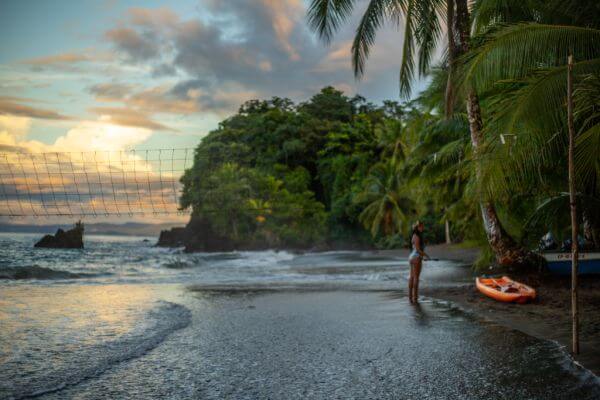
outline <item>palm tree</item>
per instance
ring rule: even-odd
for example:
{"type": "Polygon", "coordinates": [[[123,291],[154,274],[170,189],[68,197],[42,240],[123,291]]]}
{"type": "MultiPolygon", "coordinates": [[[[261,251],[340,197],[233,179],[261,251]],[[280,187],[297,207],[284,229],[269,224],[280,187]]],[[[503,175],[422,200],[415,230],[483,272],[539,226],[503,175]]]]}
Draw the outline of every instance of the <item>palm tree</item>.
{"type": "MultiPolygon", "coordinates": [[[[402,95],[409,95],[415,67],[414,50],[418,50],[418,71],[420,76],[425,75],[431,67],[432,55],[440,37],[440,15],[444,15],[448,31],[447,38],[448,78],[445,99],[445,113],[447,118],[451,117],[454,107],[454,74],[457,60],[469,51],[470,39],[470,16],[467,0],[375,0],[370,0],[357,28],[352,48],[352,62],[355,74],[359,79],[364,73],[365,66],[371,47],[375,41],[377,31],[387,19],[396,22],[403,18],[405,22],[404,39],[400,77],[400,91],[402,95]]],[[[503,228],[492,200],[483,198],[481,202],[481,212],[488,241],[495,253],[498,262],[504,265],[511,264],[518,265],[531,264],[533,257],[513,240],[503,228]]],[[[331,40],[336,30],[348,19],[354,8],[355,0],[313,0],[308,11],[309,24],[327,43],[331,40]]],[[[476,158],[484,144],[483,123],[479,101],[476,91],[470,87],[465,94],[471,141],[476,158]]],[[[475,175],[479,177],[480,171],[475,175]]]]}
{"type": "Polygon", "coordinates": [[[438,212],[442,212],[442,218],[446,226],[446,241],[450,243],[450,220],[455,223],[473,239],[477,226],[473,222],[478,210],[471,194],[474,182],[471,178],[474,174],[473,169],[474,165],[471,161],[471,148],[468,137],[463,134],[468,128],[468,122],[465,114],[456,114],[452,119],[442,119],[425,113],[426,123],[419,128],[421,133],[420,140],[412,150],[407,163],[407,173],[411,183],[418,182],[421,190],[421,196],[428,199],[438,212]]]}
{"type": "Polygon", "coordinates": [[[256,214],[255,220],[259,223],[265,223],[266,219],[265,215],[268,215],[272,213],[272,206],[270,202],[265,200],[252,198],[247,201],[247,203],[249,210],[256,214]]]}
{"type": "MultiPolygon", "coordinates": [[[[566,135],[567,127],[565,99],[567,88],[567,55],[572,54],[576,61],[573,67],[575,79],[575,121],[578,134],[576,142],[577,185],[582,203],[586,235],[597,243],[600,230],[600,219],[596,210],[597,200],[600,195],[597,182],[600,175],[600,46],[600,29],[596,27],[586,27],[535,23],[503,26],[484,35],[480,44],[467,55],[463,79],[480,91],[497,91],[488,110],[492,116],[489,135],[507,134],[518,135],[519,139],[513,147],[511,157],[503,160],[501,168],[495,162],[488,162],[485,185],[493,196],[501,196],[516,190],[526,191],[531,187],[540,187],[557,174],[559,178],[552,181],[551,199],[544,199],[536,214],[553,211],[557,202],[568,203],[567,198],[554,182],[565,182],[566,148],[566,135]],[[539,174],[540,170],[547,171],[542,178],[539,174]]],[[[496,155],[500,152],[497,141],[489,146],[486,153],[496,155]]]]}
{"type": "MultiPolygon", "coordinates": [[[[406,0],[370,0],[357,28],[352,47],[352,64],[355,76],[361,78],[364,74],[367,60],[369,56],[371,47],[375,42],[377,30],[387,21],[399,23],[401,18],[405,19],[404,41],[402,53],[402,64],[400,74],[400,91],[402,95],[409,96],[417,67],[419,76],[424,76],[428,71],[431,64],[433,53],[437,45],[441,32],[438,15],[444,2],[443,0],[426,0],[422,1],[406,0]],[[416,65],[414,55],[417,49],[418,64],[416,65]]],[[[356,0],[312,0],[307,13],[309,26],[327,43],[331,41],[335,32],[350,16],[353,12],[356,0]]]]}
{"type": "Polygon", "coordinates": [[[406,186],[400,177],[399,168],[399,163],[393,159],[386,162],[377,163],[371,170],[365,182],[364,190],[356,196],[355,203],[367,205],[359,216],[360,222],[370,231],[373,237],[380,235],[389,236],[399,233],[405,233],[410,222],[410,218],[414,216],[412,211],[415,206],[408,196],[404,193],[406,186]]]}
{"type": "Polygon", "coordinates": [[[194,209],[194,212],[200,215],[204,213],[212,214],[216,229],[221,233],[230,237],[235,241],[240,238],[240,228],[244,220],[248,218],[248,209],[240,206],[247,203],[248,199],[252,196],[253,189],[248,176],[248,170],[235,163],[223,163],[221,167],[208,176],[204,184],[205,188],[199,210],[194,209]]]}

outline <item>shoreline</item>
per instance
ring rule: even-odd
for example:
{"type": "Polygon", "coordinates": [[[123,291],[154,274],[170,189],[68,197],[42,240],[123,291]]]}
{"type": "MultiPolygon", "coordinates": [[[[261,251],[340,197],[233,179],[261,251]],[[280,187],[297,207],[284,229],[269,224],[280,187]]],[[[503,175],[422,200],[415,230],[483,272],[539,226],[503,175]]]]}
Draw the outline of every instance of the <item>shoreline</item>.
{"type": "Polygon", "coordinates": [[[540,298],[534,303],[520,305],[516,304],[502,303],[486,297],[477,291],[474,285],[462,285],[451,288],[421,288],[421,294],[430,297],[451,302],[463,310],[479,317],[524,333],[537,338],[553,341],[563,346],[573,359],[598,376],[600,376],[600,311],[597,306],[600,296],[600,282],[596,280],[590,285],[580,284],[580,355],[571,355],[571,325],[570,302],[570,287],[558,288],[550,283],[535,286],[540,298]]]}
{"type": "MultiPolygon", "coordinates": [[[[137,300],[149,305],[147,316],[163,325],[179,327],[178,316],[184,316],[183,326],[155,341],[150,337],[145,342],[158,343],[151,350],[139,352],[125,362],[117,357],[101,364],[102,373],[61,386],[61,390],[44,394],[43,399],[94,398],[101,392],[112,398],[137,397],[200,398],[283,398],[288,399],[361,398],[511,398],[594,399],[600,391],[598,380],[586,369],[575,365],[570,357],[556,345],[462,312],[454,304],[426,298],[417,306],[409,305],[402,290],[381,292],[317,291],[227,291],[216,293],[209,290],[189,290],[184,284],[169,287],[159,284],[134,288],[142,295],[137,300]]],[[[105,291],[101,288],[85,286],[82,291],[73,292],[64,287],[66,296],[72,304],[90,295],[89,291],[105,291]]],[[[38,387],[42,389],[66,382],[63,375],[50,375],[46,381],[44,374],[38,376],[38,387]]],[[[126,314],[129,310],[128,289],[114,286],[112,294],[124,297],[118,309],[126,314]]],[[[81,378],[79,363],[70,363],[75,378],[81,378]]],[[[55,287],[41,287],[38,294],[40,299],[55,287]]],[[[102,354],[111,347],[101,346],[102,354]]],[[[93,362],[97,357],[86,357],[93,362]]]]}
{"type": "MultiPolygon", "coordinates": [[[[538,295],[535,302],[523,305],[499,302],[485,296],[476,289],[474,281],[476,274],[473,272],[473,282],[469,284],[457,283],[451,287],[428,287],[426,283],[421,283],[420,294],[429,297],[451,302],[463,310],[479,317],[538,338],[553,341],[564,347],[565,351],[572,356],[574,360],[596,375],[600,377],[600,279],[596,277],[579,277],[580,325],[580,355],[571,355],[571,326],[570,279],[551,276],[542,277],[534,275],[525,276],[513,275],[515,279],[523,282],[535,288],[538,295]]],[[[427,251],[432,257],[460,262],[470,266],[478,258],[479,250],[475,248],[461,248],[455,245],[437,245],[428,247],[427,251]]],[[[408,255],[408,250],[389,250],[388,253],[400,256],[408,255]]]]}
{"type": "MultiPolygon", "coordinates": [[[[447,285],[428,285],[428,281],[421,281],[420,294],[430,298],[449,302],[461,309],[475,316],[540,339],[556,342],[570,355],[571,344],[570,280],[552,276],[541,277],[535,274],[526,276],[508,273],[512,277],[535,288],[539,296],[535,302],[523,305],[498,302],[483,295],[476,289],[474,280],[477,274],[472,271],[461,277],[448,278],[447,285]]],[[[597,376],[600,376],[600,279],[592,277],[580,277],[580,354],[571,357],[597,376]]],[[[427,253],[433,258],[452,261],[470,267],[478,257],[480,250],[476,248],[467,248],[456,245],[439,244],[427,246],[427,253]]],[[[408,257],[410,251],[406,249],[370,251],[376,254],[401,258],[408,257]]],[[[204,286],[203,290],[219,292],[221,290],[228,291],[228,288],[218,287],[208,288],[204,286]]],[[[314,288],[310,287],[295,288],[299,291],[323,290],[323,287],[314,288]]],[[[288,291],[289,287],[275,289],[271,288],[273,292],[288,291]]],[[[347,288],[331,286],[328,290],[347,290],[347,288]]],[[[407,288],[399,287],[392,291],[405,292],[407,288]]],[[[429,282],[439,283],[441,278],[432,278],[429,282]]],[[[260,292],[266,288],[256,287],[254,289],[260,292]]],[[[424,271],[428,268],[425,262],[424,271]]],[[[381,289],[385,292],[390,289],[381,289]]]]}

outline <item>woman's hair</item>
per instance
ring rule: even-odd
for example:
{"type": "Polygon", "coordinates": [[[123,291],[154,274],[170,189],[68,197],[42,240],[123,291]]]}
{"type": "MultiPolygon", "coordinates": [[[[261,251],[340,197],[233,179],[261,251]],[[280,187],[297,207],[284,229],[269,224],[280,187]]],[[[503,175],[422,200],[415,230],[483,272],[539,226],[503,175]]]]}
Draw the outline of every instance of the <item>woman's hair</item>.
{"type": "Polygon", "coordinates": [[[412,226],[412,230],[410,242],[412,243],[412,237],[416,234],[419,238],[421,249],[425,249],[425,244],[422,232],[420,232],[418,228],[423,225],[422,221],[417,220],[412,226]]]}
{"type": "Polygon", "coordinates": [[[418,231],[419,226],[423,225],[423,222],[422,222],[418,220],[412,225],[412,233],[415,234],[415,233],[420,235],[419,229],[418,231]]]}

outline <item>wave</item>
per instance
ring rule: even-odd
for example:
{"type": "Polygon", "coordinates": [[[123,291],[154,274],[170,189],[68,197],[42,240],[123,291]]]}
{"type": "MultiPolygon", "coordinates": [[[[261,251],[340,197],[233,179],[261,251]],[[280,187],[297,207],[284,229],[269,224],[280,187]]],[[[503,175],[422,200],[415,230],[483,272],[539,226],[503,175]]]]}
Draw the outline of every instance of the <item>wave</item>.
{"type": "Polygon", "coordinates": [[[52,269],[35,265],[30,266],[10,267],[0,267],[0,279],[13,280],[24,280],[37,279],[41,280],[62,279],[72,279],[96,277],[107,274],[89,273],[74,273],[66,271],[52,269]]]}
{"type": "Polygon", "coordinates": [[[59,391],[69,386],[75,385],[85,380],[96,377],[108,370],[116,364],[140,357],[160,344],[172,333],[189,325],[191,321],[191,311],[184,306],[160,300],[157,307],[148,313],[145,319],[151,323],[141,325],[143,332],[138,330],[122,338],[107,342],[82,348],[71,358],[58,364],[57,368],[50,368],[42,376],[29,377],[21,382],[14,382],[8,386],[4,386],[9,382],[0,382],[0,397],[19,399],[35,397],[50,393],[59,391]]]}
{"type": "Polygon", "coordinates": [[[173,269],[185,269],[190,268],[193,266],[192,265],[184,261],[176,260],[178,261],[174,261],[166,263],[162,265],[164,268],[173,269]]]}

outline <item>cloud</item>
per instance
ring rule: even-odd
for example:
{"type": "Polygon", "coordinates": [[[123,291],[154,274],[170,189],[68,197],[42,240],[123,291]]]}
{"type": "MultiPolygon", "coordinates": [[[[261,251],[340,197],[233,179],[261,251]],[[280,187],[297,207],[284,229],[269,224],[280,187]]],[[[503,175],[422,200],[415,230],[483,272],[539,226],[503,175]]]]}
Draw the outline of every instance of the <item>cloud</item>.
{"type": "Polygon", "coordinates": [[[117,48],[120,51],[128,56],[132,61],[141,62],[156,58],[160,53],[160,48],[158,44],[157,38],[154,33],[150,30],[140,33],[130,28],[116,28],[106,32],[106,38],[110,40],[117,48]]]}
{"type": "Polygon", "coordinates": [[[0,115],[0,133],[4,133],[9,134],[16,137],[22,137],[27,134],[31,126],[31,119],[26,117],[22,117],[9,115],[0,115]]]}
{"type": "MultiPolygon", "coordinates": [[[[366,78],[358,84],[354,80],[350,63],[350,50],[355,28],[360,18],[361,7],[341,30],[333,47],[328,48],[318,41],[305,22],[305,3],[301,0],[261,0],[250,2],[246,0],[202,0],[202,18],[180,16],[167,8],[131,8],[118,28],[108,32],[106,36],[116,52],[128,63],[147,66],[152,77],[167,77],[180,80],[158,96],[156,90],[139,96],[145,98],[152,94],[152,103],[160,104],[159,97],[167,100],[183,102],[188,113],[197,112],[214,112],[220,115],[226,112],[234,112],[239,105],[222,99],[235,99],[235,91],[254,94],[258,97],[289,96],[302,101],[324,86],[334,84],[355,90],[360,87],[375,87],[370,81],[375,75],[369,75],[370,70],[381,80],[390,78],[396,81],[400,61],[401,39],[397,29],[384,28],[379,33],[368,64],[366,78]],[[221,97],[219,101],[210,98],[221,97]],[[197,104],[191,107],[193,99],[197,104]]],[[[394,86],[387,82],[383,86],[394,98],[397,93],[394,86]]],[[[181,103],[176,107],[167,107],[174,112],[181,109],[181,103]]]]}
{"type": "Polygon", "coordinates": [[[291,34],[296,24],[295,16],[303,15],[303,8],[301,2],[298,0],[290,0],[286,1],[276,0],[261,0],[271,18],[272,27],[280,44],[288,54],[291,60],[296,61],[300,59],[300,55],[292,44],[291,39],[291,34]]]}
{"type": "Polygon", "coordinates": [[[111,101],[120,100],[125,98],[133,91],[135,87],[130,84],[118,83],[105,83],[93,85],[87,89],[91,94],[95,95],[98,100],[105,101],[111,101]]]}
{"type": "Polygon", "coordinates": [[[175,131],[174,129],[154,121],[145,114],[137,111],[125,108],[103,107],[90,108],[90,111],[99,115],[102,121],[107,121],[114,124],[125,126],[139,127],[159,131],[175,131]]]}
{"type": "MultiPolygon", "coordinates": [[[[178,195],[181,189],[179,177],[185,166],[179,160],[184,158],[191,160],[191,154],[155,151],[129,151],[132,147],[145,142],[152,134],[151,130],[138,127],[123,127],[101,119],[97,121],[82,121],[50,145],[26,138],[31,121],[27,118],[1,116],[0,121],[0,150],[7,152],[0,155],[0,215],[17,214],[32,215],[61,214],[65,215],[76,214],[95,215],[118,214],[124,216],[131,213],[174,213],[177,209],[178,195]]],[[[163,219],[178,219],[171,215],[163,219]]],[[[140,216],[141,221],[149,217],[140,216]]],[[[137,219],[129,215],[130,220],[137,219]]]]}
{"type": "Polygon", "coordinates": [[[107,102],[119,102],[131,109],[143,113],[150,114],[163,113],[188,115],[200,111],[199,105],[194,98],[178,91],[174,91],[172,87],[168,86],[159,86],[136,90],[136,86],[128,84],[118,83],[107,83],[94,85],[88,88],[89,92],[96,96],[96,100],[107,102]]]}
{"type": "Polygon", "coordinates": [[[104,66],[114,60],[112,55],[104,51],[100,51],[96,49],[86,49],[86,50],[67,52],[28,59],[19,62],[32,68],[30,69],[37,72],[41,71],[52,70],[63,72],[76,73],[81,73],[87,70],[83,68],[84,64],[88,68],[96,66],[104,66]]]}
{"type": "Polygon", "coordinates": [[[50,145],[50,151],[116,151],[125,150],[142,143],[149,139],[152,134],[151,129],[140,127],[121,126],[113,123],[109,120],[100,118],[98,121],[83,121],[76,126],[70,129],[65,135],[58,138],[53,145],[50,145]]]}
{"type": "Polygon", "coordinates": [[[75,63],[86,62],[91,60],[89,56],[84,54],[78,53],[63,53],[59,54],[41,57],[25,60],[21,63],[28,64],[34,66],[44,66],[67,63],[75,63]]]}
{"type": "Polygon", "coordinates": [[[128,10],[128,14],[132,23],[136,25],[143,26],[154,27],[159,29],[176,25],[180,20],[178,15],[170,9],[166,7],[152,9],[137,7],[135,7],[128,10]]]}
{"type": "Polygon", "coordinates": [[[177,97],[173,96],[169,86],[158,86],[134,93],[126,99],[126,104],[139,109],[154,113],[192,114],[200,110],[197,102],[192,98],[188,96],[177,97]]]}
{"type": "Polygon", "coordinates": [[[350,65],[352,44],[352,40],[346,40],[333,46],[329,52],[314,69],[315,72],[334,72],[346,68],[350,65]]]}
{"type": "Polygon", "coordinates": [[[70,118],[52,110],[37,108],[22,104],[21,101],[27,99],[23,99],[7,96],[0,96],[0,115],[10,115],[42,119],[57,120],[66,120],[70,118]]]}
{"type": "MultiPolygon", "coordinates": [[[[27,136],[31,127],[32,120],[28,117],[16,116],[0,116],[0,145],[18,147],[28,152],[60,152],[83,151],[111,151],[124,150],[144,142],[152,135],[152,130],[146,127],[134,126],[122,126],[108,118],[99,118],[95,121],[82,120],[67,131],[64,135],[59,137],[51,144],[44,143],[36,140],[28,140],[27,136]]],[[[114,110],[106,109],[107,113],[119,114],[120,110],[114,110]]]]}
{"type": "MultiPolygon", "coordinates": [[[[128,10],[126,22],[121,22],[120,26],[107,32],[105,37],[124,61],[132,64],[149,66],[152,77],[181,77],[179,81],[167,88],[163,85],[135,91],[122,85],[117,87],[114,83],[101,83],[89,89],[100,100],[106,101],[108,97],[129,107],[147,113],[178,113],[186,115],[205,112],[224,115],[237,109],[240,104],[233,102],[249,100],[254,97],[284,96],[288,93],[309,92],[308,81],[311,67],[326,51],[318,46],[306,46],[312,37],[302,25],[304,12],[302,2],[298,0],[248,2],[240,0],[224,1],[204,0],[204,19],[183,19],[167,8],[152,9],[136,8],[128,10]]],[[[324,78],[322,86],[329,82],[324,78]]]]}
{"type": "Polygon", "coordinates": [[[177,71],[177,70],[174,66],[167,63],[163,63],[155,66],[152,69],[152,77],[154,78],[158,78],[168,76],[172,76],[176,75],[177,71]]]}
{"type": "Polygon", "coordinates": [[[220,115],[224,115],[237,108],[244,102],[260,96],[258,92],[234,83],[226,83],[215,89],[210,82],[202,79],[192,79],[179,82],[173,86],[165,85],[141,89],[134,85],[119,83],[113,83],[99,84],[89,87],[88,91],[94,95],[98,101],[119,103],[126,107],[128,115],[137,115],[135,119],[123,118],[126,113],[121,113],[122,109],[101,107],[91,109],[95,114],[105,112],[113,116],[113,122],[141,126],[157,130],[174,130],[149,120],[149,115],[161,114],[190,115],[205,112],[210,112],[220,115]]]}
{"type": "Polygon", "coordinates": [[[23,151],[23,148],[18,145],[17,141],[23,138],[28,132],[31,126],[31,118],[8,115],[0,115],[0,152],[23,151]]]}

